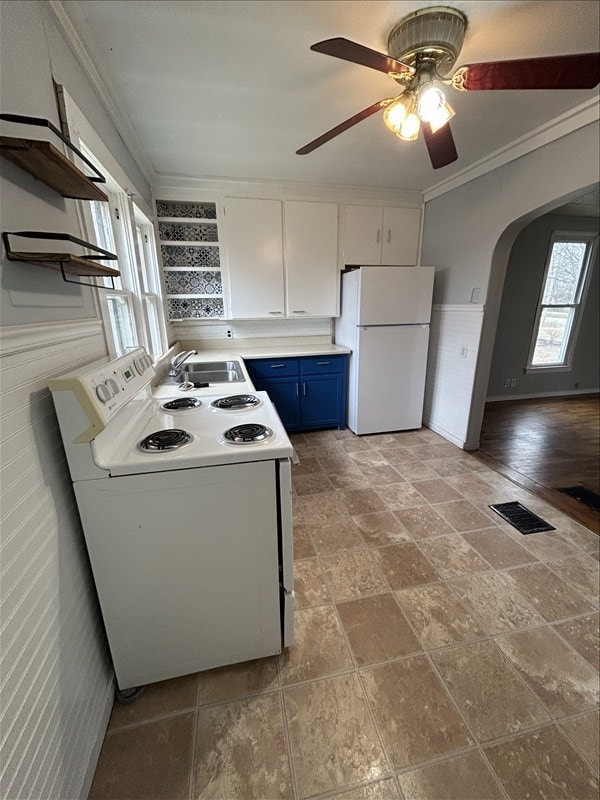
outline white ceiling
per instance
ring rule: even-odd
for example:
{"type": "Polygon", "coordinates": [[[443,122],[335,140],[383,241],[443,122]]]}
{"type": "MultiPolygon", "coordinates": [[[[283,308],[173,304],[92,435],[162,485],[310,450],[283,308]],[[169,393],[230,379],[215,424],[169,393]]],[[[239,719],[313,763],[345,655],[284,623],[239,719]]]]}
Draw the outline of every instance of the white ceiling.
{"type": "MultiPolygon", "coordinates": [[[[339,35],[385,53],[388,32],[401,17],[419,8],[439,3],[399,0],[133,0],[65,0],[64,5],[98,70],[116,90],[115,100],[126,112],[155,170],[158,174],[339,184],[373,187],[425,190],[596,95],[598,90],[481,92],[463,93],[448,89],[448,98],[457,112],[451,124],[460,158],[453,165],[433,171],[423,141],[404,143],[386,129],[378,113],[306,156],[294,155],[299,147],[376,101],[395,94],[397,86],[386,74],[310,51],[310,44],[339,35]]],[[[597,51],[600,4],[593,0],[571,0],[519,2],[512,0],[451,0],[469,18],[465,41],[457,66],[462,63],[597,51]]]]}

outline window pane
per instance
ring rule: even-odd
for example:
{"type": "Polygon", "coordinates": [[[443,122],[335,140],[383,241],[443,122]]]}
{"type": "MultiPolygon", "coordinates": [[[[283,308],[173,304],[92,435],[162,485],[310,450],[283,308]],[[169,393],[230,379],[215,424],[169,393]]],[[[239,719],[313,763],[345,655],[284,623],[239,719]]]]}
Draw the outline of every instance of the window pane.
{"type": "MultiPolygon", "coordinates": [[[[111,224],[109,207],[107,203],[96,201],[92,201],[89,205],[95,234],[96,244],[109,252],[116,254],[117,251],[111,224]]],[[[99,263],[108,265],[113,268],[120,269],[119,262],[101,261],[99,263]]],[[[114,287],[118,289],[122,288],[121,277],[114,277],[114,287]]],[[[112,287],[109,278],[104,278],[101,283],[108,287],[112,287]]]]}
{"type": "Polygon", "coordinates": [[[130,302],[128,298],[117,295],[112,295],[107,297],[107,302],[115,344],[117,355],[122,355],[130,348],[139,345],[135,331],[133,314],[130,302]]]}
{"type": "Polygon", "coordinates": [[[569,304],[575,302],[581,273],[583,266],[587,246],[585,242],[565,241],[561,242],[554,242],[542,300],[543,305],[554,305],[569,304]]]}
{"type": "Polygon", "coordinates": [[[573,308],[553,308],[544,308],[541,314],[533,358],[532,365],[542,365],[547,364],[556,365],[565,363],[566,350],[573,314],[573,308]]]}
{"type": "Polygon", "coordinates": [[[151,354],[156,360],[162,353],[162,342],[159,317],[158,302],[156,298],[152,297],[145,297],[145,305],[146,313],[150,335],[151,354]]]}

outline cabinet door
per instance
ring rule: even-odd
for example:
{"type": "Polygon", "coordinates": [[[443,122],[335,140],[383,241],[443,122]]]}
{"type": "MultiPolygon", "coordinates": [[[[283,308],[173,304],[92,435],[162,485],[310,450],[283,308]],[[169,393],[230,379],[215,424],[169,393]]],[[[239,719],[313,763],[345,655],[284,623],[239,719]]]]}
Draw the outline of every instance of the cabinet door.
{"type": "Polygon", "coordinates": [[[257,318],[275,318],[284,316],[283,263],[281,202],[276,200],[237,198],[225,198],[225,223],[231,315],[232,319],[257,318]]]}
{"type": "Polygon", "coordinates": [[[384,207],[383,214],[382,254],[381,265],[416,265],[417,261],[420,232],[421,211],[417,208],[384,207]]]}
{"type": "Polygon", "coordinates": [[[284,245],[287,286],[287,316],[292,317],[332,317],[338,314],[338,276],[337,259],[338,237],[338,207],[336,203],[316,202],[284,201],[284,245]]]}
{"type": "Polygon", "coordinates": [[[299,394],[299,386],[297,377],[292,378],[270,379],[257,379],[254,383],[257,390],[263,390],[267,392],[287,432],[300,429],[299,394]]]}
{"type": "Polygon", "coordinates": [[[377,206],[346,205],[345,210],[344,251],[344,264],[349,265],[377,265],[381,263],[382,213],[382,208],[377,206]]]}
{"type": "Polygon", "coordinates": [[[342,382],[341,375],[328,375],[316,377],[306,377],[301,379],[301,420],[303,428],[314,428],[330,426],[338,426],[340,421],[340,410],[342,406],[342,382]]]}

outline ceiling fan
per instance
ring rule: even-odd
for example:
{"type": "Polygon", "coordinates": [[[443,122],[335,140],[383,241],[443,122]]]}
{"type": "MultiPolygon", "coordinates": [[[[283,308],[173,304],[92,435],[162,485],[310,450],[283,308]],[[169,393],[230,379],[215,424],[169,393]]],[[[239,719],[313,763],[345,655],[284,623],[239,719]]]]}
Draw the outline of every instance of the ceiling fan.
{"type": "Polygon", "coordinates": [[[308,154],[348,129],[381,110],[387,127],[403,140],[415,140],[421,129],[434,170],[447,165],[459,158],[448,121],[455,114],[439,84],[446,84],[462,91],[528,89],[586,89],[595,87],[600,80],[600,53],[591,53],[478,63],[462,66],[450,75],[462,47],[467,23],[466,16],[458,10],[442,5],[419,10],[401,19],[393,28],[388,38],[387,55],[341,37],[324,40],[311,46],[311,50],[365,66],[386,73],[404,88],[399,95],[381,100],[349,118],[296,151],[298,155],[308,154]]]}

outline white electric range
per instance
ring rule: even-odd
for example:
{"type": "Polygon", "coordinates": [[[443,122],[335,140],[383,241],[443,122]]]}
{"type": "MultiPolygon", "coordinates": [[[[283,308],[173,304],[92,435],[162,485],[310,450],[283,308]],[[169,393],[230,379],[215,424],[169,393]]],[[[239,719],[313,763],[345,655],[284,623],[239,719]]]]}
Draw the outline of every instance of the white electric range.
{"type": "Polygon", "coordinates": [[[278,653],[293,640],[293,605],[291,470],[292,445],[266,392],[196,396],[193,392],[158,398],[150,390],[155,368],[142,348],[118,359],[98,361],[50,382],[118,684],[121,690],[201,670],[278,653]]]}

